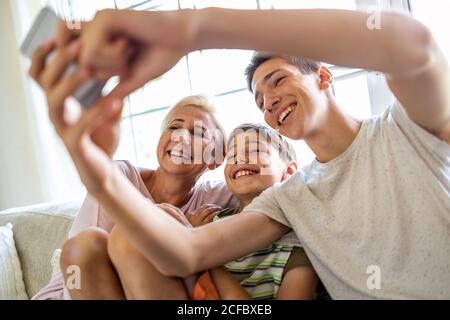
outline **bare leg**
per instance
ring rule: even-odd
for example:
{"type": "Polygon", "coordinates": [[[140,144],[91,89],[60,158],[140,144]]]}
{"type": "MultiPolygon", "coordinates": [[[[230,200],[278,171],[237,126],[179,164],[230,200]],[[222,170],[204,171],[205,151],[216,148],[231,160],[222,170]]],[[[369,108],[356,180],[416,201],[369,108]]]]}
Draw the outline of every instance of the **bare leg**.
{"type": "Polygon", "coordinates": [[[106,299],[110,300],[125,299],[119,278],[108,256],[107,247],[109,233],[99,228],[90,228],[65,242],[61,255],[61,269],[66,283],[70,283],[69,279],[72,274],[68,271],[70,266],[78,266],[80,269],[80,289],[68,289],[73,300],[101,300],[106,299]]]}
{"type": "Polygon", "coordinates": [[[167,277],[163,275],[147,260],[142,255],[126,238],[116,226],[112,231],[108,241],[108,253],[118,273],[127,299],[133,299],[142,300],[146,299],[163,300],[188,299],[188,294],[182,279],[173,277],[167,277]]]}

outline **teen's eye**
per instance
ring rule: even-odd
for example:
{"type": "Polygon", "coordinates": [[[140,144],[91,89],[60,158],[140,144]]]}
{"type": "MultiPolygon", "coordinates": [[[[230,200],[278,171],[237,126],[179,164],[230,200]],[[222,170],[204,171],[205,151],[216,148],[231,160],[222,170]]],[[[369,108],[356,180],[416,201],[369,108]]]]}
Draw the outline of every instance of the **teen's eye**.
{"type": "Polygon", "coordinates": [[[278,78],[277,78],[275,82],[275,86],[277,86],[287,77],[283,76],[278,78]]]}
{"type": "Polygon", "coordinates": [[[265,111],[264,104],[263,102],[258,102],[260,103],[257,103],[258,108],[263,112],[265,111]]]}

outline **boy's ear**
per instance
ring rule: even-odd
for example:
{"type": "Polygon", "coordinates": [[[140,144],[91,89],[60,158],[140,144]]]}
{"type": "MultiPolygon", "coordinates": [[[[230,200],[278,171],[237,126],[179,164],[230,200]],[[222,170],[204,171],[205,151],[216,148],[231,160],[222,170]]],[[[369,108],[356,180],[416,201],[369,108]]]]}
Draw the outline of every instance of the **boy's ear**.
{"type": "Polygon", "coordinates": [[[211,164],[208,165],[208,170],[212,170],[210,171],[214,170],[222,165],[223,161],[219,163],[215,162],[211,164]]]}
{"type": "Polygon", "coordinates": [[[334,80],[333,75],[330,70],[326,67],[325,66],[321,66],[318,71],[319,78],[320,80],[320,84],[319,82],[320,89],[325,91],[329,89],[333,83],[334,80]]]}
{"type": "Polygon", "coordinates": [[[207,168],[212,171],[219,167],[224,163],[226,155],[226,153],[225,148],[220,159],[216,159],[215,154],[215,150],[214,152],[213,159],[214,159],[213,163],[209,164],[207,168]]]}
{"type": "Polygon", "coordinates": [[[294,174],[297,170],[297,163],[293,161],[294,162],[290,162],[285,171],[283,175],[282,180],[283,181],[287,179],[294,174]]]}

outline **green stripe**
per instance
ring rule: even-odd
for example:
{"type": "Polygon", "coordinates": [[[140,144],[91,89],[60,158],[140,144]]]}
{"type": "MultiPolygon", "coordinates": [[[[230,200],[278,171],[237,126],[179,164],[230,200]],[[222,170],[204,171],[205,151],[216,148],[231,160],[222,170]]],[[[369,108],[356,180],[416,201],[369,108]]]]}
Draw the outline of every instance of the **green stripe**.
{"type": "Polygon", "coordinates": [[[253,286],[264,283],[265,281],[267,284],[267,280],[268,280],[272,281],[278,284],[280,284],[282,280],[280,275],[269,274],[268,275],[264,275],[260,277],[256,278],[250,278],[246,279],[241,282],[241,285],[249,285],[253,286]]]}
{"type": "Polygon", "coordinates": [[[289,258],[284,259],[278,258],[279,259],[268,260],[264,260],[258,263],[246,264],[242,262],[231,262],[224,265],[228,268],[235,268],[239,270],[254,269],[260,267],[260,269],[265,269],[261,267],[279,266],[283,266],[286,265],[289,259],[289,258]]]}
{"type": "Polygon", "coordinates": [[[257,292],[251,294],[252,298],[255,299],[261,300],[264,299],[274,299],[275,297],[275,292],[276,291],[272,290],[271,291],[257,292]]]}

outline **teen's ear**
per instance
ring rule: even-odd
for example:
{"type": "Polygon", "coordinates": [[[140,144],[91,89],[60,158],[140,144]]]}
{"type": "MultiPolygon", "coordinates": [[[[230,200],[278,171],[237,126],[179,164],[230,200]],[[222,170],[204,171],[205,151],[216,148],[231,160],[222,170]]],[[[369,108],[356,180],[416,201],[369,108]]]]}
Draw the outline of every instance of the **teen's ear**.
{"type": "Polygon", "coordinates": [[[326,67],[325,66],[321,66],[318,71],[319,78],[320,80],[320,84],[319,82],[320,89],[325,91],[329,89],[333,83],[334,80],[333,75],[330,70],[326,67]]]}
{"type": "Polygon", "coordinates": [[[282,181],[284,181],[294,174],[297,170],[297,163],[293,161],[294,162],[290,162],[285,171],[283,174],[282,181]]]}

